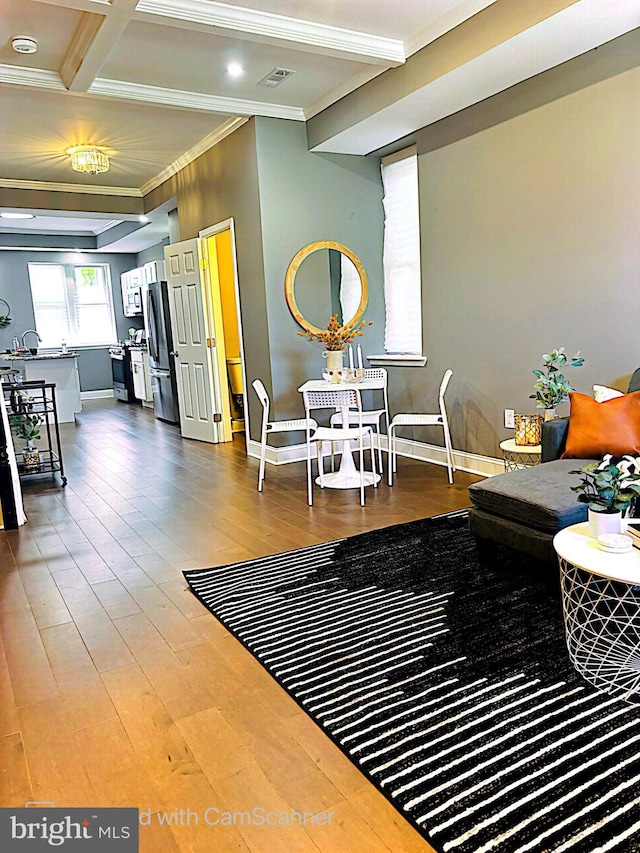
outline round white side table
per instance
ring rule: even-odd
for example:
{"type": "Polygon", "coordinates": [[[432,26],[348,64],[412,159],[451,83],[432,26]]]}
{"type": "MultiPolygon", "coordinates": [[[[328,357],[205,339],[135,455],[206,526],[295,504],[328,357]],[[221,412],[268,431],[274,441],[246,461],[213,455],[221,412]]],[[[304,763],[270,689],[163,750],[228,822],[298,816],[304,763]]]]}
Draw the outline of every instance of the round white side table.
{"type": "Polygon", "coordinates": [[[516,470],[533,466],[540,463],[541,457],[541,445],[524,446],[516,444],[514,439],[510,439],[500,442],[500,446],[503,455],[505,471],[516,470]]]}
{"type": "Polygon", "coordinates": [[[640,549],[633,547],[631,551],[619,554],[602,551],[589,533],[588,522],[564,528],[554,537],[553,544],[559,558],[566,639],[571,662],[577,671],[595,687],[634,703],[640,704],[640,549]]]}

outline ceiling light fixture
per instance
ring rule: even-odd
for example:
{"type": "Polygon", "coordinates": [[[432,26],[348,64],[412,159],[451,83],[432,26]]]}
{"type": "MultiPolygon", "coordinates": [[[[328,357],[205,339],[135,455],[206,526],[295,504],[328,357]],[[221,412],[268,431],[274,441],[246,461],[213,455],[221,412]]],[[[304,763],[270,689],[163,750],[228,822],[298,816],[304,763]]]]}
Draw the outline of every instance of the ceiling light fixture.
{"type": "Polygon", "coordinates": [[[146,224],[150,221],[148,217],[144,215],[140,215],[137,220],[142,224],[146,224]]]}
{"type": "Polygon", "coordinates": [[[21,54],[33,54],[37,52],[37,42],[35,38],[24,35],[18,35],[11,38],[11,43],[13,50],[21,54]]]}
{"type": "Polygon", "coordinates": [[[106,172],[110,169],[110,164],[108,156],[98,149],[87,146],[77,146],[67,150],[71,160],[72,168],[76,171],[92,175],[106,172]]]}
{"type": "Polygon", "coordinates": [[[243,75],[244,71],[243,67],[237,62],[232,62],[226,67],[226,71],[229,76],[238,77],[243,75]]]}
{"type": "Polygon", "coordinates": [[[35,215],[29,213],[11,212],[0,212],[0,217],[5,219],[24,220],[34,218],[36,218],[35,215]]]}

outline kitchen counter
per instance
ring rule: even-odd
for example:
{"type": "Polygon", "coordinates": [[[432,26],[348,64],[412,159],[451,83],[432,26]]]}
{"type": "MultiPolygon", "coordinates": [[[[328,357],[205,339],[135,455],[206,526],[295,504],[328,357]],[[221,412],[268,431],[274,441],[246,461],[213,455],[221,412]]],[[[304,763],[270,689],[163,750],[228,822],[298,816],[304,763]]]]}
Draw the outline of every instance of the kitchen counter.
{"type": "Polygon", "coordinates": [[[77,361],[75,352],[31,355],[27,352],[26,354],[2,354],[2,358],[14,369],[20,372],[26,381],[43,381],[56,384],[56,394],[58,417],[59,423],[71,423],[75,421],[76,414],[82,411],[81,395],[77,361]]]}
{"type": "Polygon", "coordinates": [[[8,354],[10,353],[3,354],[3,358],[10,361],[20,360],[21,361],[46,360],[57,359],[65,359],[76,358],[77,354],[76,352],[68,352],[66,353],[59,353],[41,354],[33,355],[25,353],[13,354],[8,354]]]}

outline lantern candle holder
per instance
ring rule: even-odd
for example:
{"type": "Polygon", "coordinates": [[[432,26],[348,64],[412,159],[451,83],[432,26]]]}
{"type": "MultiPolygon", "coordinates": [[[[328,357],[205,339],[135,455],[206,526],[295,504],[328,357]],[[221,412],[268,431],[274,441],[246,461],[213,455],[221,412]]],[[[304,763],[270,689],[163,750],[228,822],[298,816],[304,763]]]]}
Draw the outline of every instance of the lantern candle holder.
{"type": "Polygon", "coordinates": [[[515,414],[514,420],[515,432],[514,438],[516,446],[535,446],[541,444],[543,416],[538,414],[515,414]]]}

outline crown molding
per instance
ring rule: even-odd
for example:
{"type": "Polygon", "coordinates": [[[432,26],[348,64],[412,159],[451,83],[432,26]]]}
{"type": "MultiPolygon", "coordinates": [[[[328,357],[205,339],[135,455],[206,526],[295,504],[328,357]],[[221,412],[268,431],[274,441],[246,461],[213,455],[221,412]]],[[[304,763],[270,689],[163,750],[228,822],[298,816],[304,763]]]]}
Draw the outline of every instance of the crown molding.
{"type": "Polygon", "coordinates": [[[231,118],[213,132],[204,138],[167,167],[140,187],[141,194],[145,196],[192,162],[208,150],[248,121],[246,117],[240,118],[231,118]]]}
{"type": "Polygon", "coordinates": [[[356,57],[365,62],[402,64],[406,58],[403,42],[399,40],[341,28],[319,23],[252,9],[220,3],[213,0],[139,0],[134,17],[152,16],[177,20],[244,33],[321,48],[356,57]]]}
{"type": "Polygon", "coordinates": [[[202,139],[167,167],[146,182],[139,188],[113,187],[66,183],[4,179],[0,178],[0,188],[30,190],[37,190],[132,197],[141,198],[148,194],[248,121],[246,117],[235,117],[229,119],[214,131],[202,139]]]}
{"type": "Polygon", "coordinates": [[[5,64],[0,64],[0,83],[50,89],[66,92],[67,90],[61,77],[57,72],[44,69],[23,67],[5,64]]]}
{"type": "Polygon", "coordinates": [[[237,99],[173,89],[102,78],[97,78],[87,91],[91,94],[127,100],[133,100],[161,106],[179,107],[188,109],[250,117],[256,115],[268,117],[305,121],[305,116],[302,108],[263,102],[237,99]]]}
{"type": "Polygon", "coordinates": [[[0,188],[12,189],[50,191],[57,192],[103,195],[142,198],[141,190],[136,188],[110,186],[98,186],[82,184],[24,180],[17,180],[0,178],[0,188]]]}

